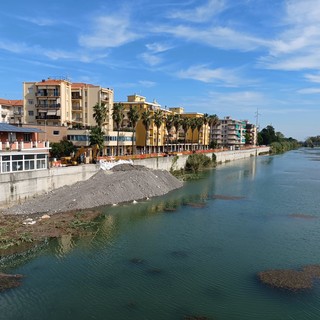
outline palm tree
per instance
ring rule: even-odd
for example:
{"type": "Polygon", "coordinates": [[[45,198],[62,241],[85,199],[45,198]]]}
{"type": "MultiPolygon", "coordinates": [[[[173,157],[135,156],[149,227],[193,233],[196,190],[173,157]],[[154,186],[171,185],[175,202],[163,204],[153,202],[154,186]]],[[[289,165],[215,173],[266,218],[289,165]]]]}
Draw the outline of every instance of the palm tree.
{"type": "Polygon", "coordinates": [[[167,143],[167,148],[168,150],[169,138],[169,134],[173,126],[174,116],[173,114],[168,114],[165,120],[165,124],[167,132],[167,138],[166,145],[167,143]]]}
{"type": "MultiPolygon", "coordinates": [[[[210,131],[212,131],[212,128],[216,126],[219,122],[219,119],[216,114],[214,114],[209,116],[209,121],[210,131]]],[[[212,136],[210,133],[210,138],[209,145],[212,146],[213,142],[212,136]]]]}
{"type": "Polygon", "coordinates": [[[179,129],[181,125],[181,119],[179,114],[175,114],[174,116],[173,123],[174,128],[175,126],[176,136],[176,152],[177,150],[178,141],[179,129]]]}
{"type": "Polygon", "coordinates": [[[113,120],[116,125],[117,135],[117,154],[115,155],[119,156],[119,132],[122,125],[123,120],[125,115],[124,112],[124,105],[121,103],[114,103],[113,108],[113,112],[112,116],[113,120]]]}
{"type": "Polygon", "coordinates": [[[132,156],[135,152],[134,151],[134,138],[137,124],[140,118],[139,112],[137,106],[130,106],[130,109],[128,113],[128,117],[129,119],[130,125],[132,128],[132,156]]]}
{"type": "Polygon", "coordinates": [[[156,137],[157,141],[157,152],[159,152],[159,130],[163,123],[164,118],[163,111],[160,109],[158,109],[154,111],[154,114],[152,118],[157,129],[156,137]]]}
{"type": "Polygon", "coordinates": [[[93,106],[93,112],[94,110],[93,117],[96,122],[98,127],[102,128],[102,126],[105,121],[107,117],[108,110],[106,105],[105,103],[99,104],[101,103],[95,103],[97,104],[93,106]]]}
{"type": "Polygon", "coordinates": [[[143,111],[141,115],[142,124],[144,125],[146,131],[145,140],[144,153],[146,153],[147,142],[149,137],[149,130],[151,122],[151,113],[149,109],[146,109],[148,110],[143,111]]]}
{"type": "Polygon", "coordinates": [[[94,110],[93,116],[97,125],[91,129],[90,134],[90,145],[96,145],[96,143],[99,147],[99,150],[103,150],[104,142],[104,133],[102,129],[102,127],[107,117],[108,110],[106,104],[102,103],[103,104],[97,103],[93,106],[93,112],[94,110]]]}
{"type": "Polygon", "coordinates": [[[202,117],[200,118],[196,118],[196,125],[198,133],[198,151],[200,148],[200,131],[203,127],[203,119],[202,117]]]}
{"type": "Polygon", "coordinates": [[[191,118],[190,121],[190,126],[192,133],[192,139],[191,148],[193,151],[193,144],[194,136],[194,132],[197,127],[197,123],[196,118],[191,118]]]}
{"type": "Polygon", "coordinates": [[[186,150],[186,143],[187,137],[187,133],[190,127],[190,118],[183,118],[182,120],[181,118],[181,123],[184,133],[184,150],[186,150]]]}
{"type": "Polygon", "coordinates": [[[205,127],[205,129],[203,143],[206,149],[207,144],[206,142],[207,132],[208,126],[207,126],[209,122],[209,116],[206,112],[203,116],[203,123],[205,127]]]}

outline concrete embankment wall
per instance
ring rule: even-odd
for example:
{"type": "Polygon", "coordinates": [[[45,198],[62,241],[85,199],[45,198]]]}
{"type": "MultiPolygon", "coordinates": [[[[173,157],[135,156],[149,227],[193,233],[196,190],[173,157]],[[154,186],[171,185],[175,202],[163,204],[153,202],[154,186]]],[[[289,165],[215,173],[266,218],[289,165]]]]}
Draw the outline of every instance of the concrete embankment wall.
{"type": "Polygon", "coordinates": [[[0,174],[0,207],[5,207],[17,203],[21,203],[31,197],[48,192],[66,185],[70,185],[80,181],[87,180],[98,171],[99,167],[96,165],[91,164],[89,165],[76,166],[68,167],[52,168],[48,170],[44,170],[4,174],[0,174]]]}
{"type": "MultiPolygon", "coordinates": [[[[83,181],[88,179],[100,169],[98,165],[89,164],[85,165],[65,167],[58,167],[47,170],[24,172],[20,172],[4,174],[0,174],[0,207],[5,207],[22,202],[33,196],[42,194],[63,186],[73,184],[79,181],[83,181]]],[[[135,165],[143,165],[151,169],[170,170],[170,169],[177,170],[184,168],[188,155],[180,155],[177,157],[163,157],[137,160],[133,161],[135,165]]],[[[217,163],[222,163],[246,158],[269,152],[269,147],[262,148],[219,152],[215,153],[217,163]]],[[[207,153],[207,157],[212,157],[212,153],[207,153]]]]}

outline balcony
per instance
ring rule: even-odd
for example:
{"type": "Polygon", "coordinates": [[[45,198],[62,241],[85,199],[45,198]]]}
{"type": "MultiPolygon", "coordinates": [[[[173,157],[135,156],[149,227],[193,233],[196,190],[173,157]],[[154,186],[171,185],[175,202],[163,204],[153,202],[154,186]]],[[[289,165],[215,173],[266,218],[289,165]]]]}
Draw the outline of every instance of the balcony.
{"type": "Polygon", "coordinates": [[[61,105],[60,103],[56,103],[54,104],[36,104],[35,106],[36,108],[47,109],[58,109],[62,106],[61,105]]]}
{"type": "Polygon", "coordinates": [[[77,100],[82,99],[82,95],[79,93],[72,93],[71,97],[73,101],[74,100],[77,100]]]}
{"type": "Polygon", "coordinates": [[[45,115],[39,116],[39,115],[35,117],[38,120],[60,120],[61,118],[61,116],[53,115],[45,115]]]}
{"type": "Polygon", "coordinates": [[[7,141],[8,142],[0,142],[0,151],[21,151],[33,149],[35,148],[40,149],[44,149],[48,150],[49,148],[49,141],[28,141],[30,142],[22,141],[16,141],[11,143],[7,141]]]}

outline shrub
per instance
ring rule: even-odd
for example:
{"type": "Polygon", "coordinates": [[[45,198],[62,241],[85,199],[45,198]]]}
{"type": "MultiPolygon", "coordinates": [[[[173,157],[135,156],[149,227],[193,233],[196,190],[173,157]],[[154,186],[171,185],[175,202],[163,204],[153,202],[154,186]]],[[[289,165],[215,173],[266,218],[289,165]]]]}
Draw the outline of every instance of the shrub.
{"type": "Polygon", "coordinates": [[[204,169],[202,168],[207,168],[211,166],[212,165],[212,161],[210,158],[203,154],[193,154],[188,156],[185,166],[185,170],[188,171],[192,171],[193,173],[197,173],[198,171],[204,169]]]}

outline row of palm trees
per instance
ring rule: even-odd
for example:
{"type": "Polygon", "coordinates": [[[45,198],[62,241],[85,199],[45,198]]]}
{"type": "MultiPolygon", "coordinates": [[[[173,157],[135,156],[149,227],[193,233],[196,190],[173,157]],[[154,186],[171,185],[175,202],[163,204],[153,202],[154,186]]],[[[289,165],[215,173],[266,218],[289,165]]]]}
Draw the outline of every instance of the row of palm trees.
{"type": "MultiPolygon", "coordinates": [[[[206,113],[201,117],[194,117],[192,118],[184,117],[179,114],[165,114],[163,110],[159,109],[152,111],[149,109],[144,110],[141,114],[136,106],[130,106],[127,116],[129,122],[128,126],[132,129],[132,154],[136,153],[134,142],[137,124],[141,120],[146,132],[144,147],[144,151],[145,153],[148,142],[150,128],[153,121],[156,128],[156,142],[157,151],[159,151],[159,132],[162,125],[165,125],[167,131],[166,142],[166,146],[168,146],[170,142],[170,133],[174,127],[176,134],[176,151],[178,144],[178,133],[181,128],[184,134],[184,148],[186,151],[187,135],[188,131],[191,130],[192,137],[191,140],[193,144],[195,130],[197,129],[199,136],[200,130],[204,128],[203,134],[204,138],[203,145],[205,146],[209,145],[212,141],[206,141],[208,126],[211,127],[216,125],[220,119],[215,115],[209,115],[206,113]]],[[[119,134],[122,128],[124,120],[126,116],[125,107],[122,103],[114,103],[112,111],[112,118],[115,125],[115,129],[117,132],[117,151],[116,155],[119,155],[119,134]]],[[[98,126],[102,132],[102,126],[106,119],[108,110],[106,106],[102,104],[98,104],[94,106],[94,112],[93,116],[98,126]]],[[[200,140],[198,135],[198,149],[200,149],[200,140]]]]}

